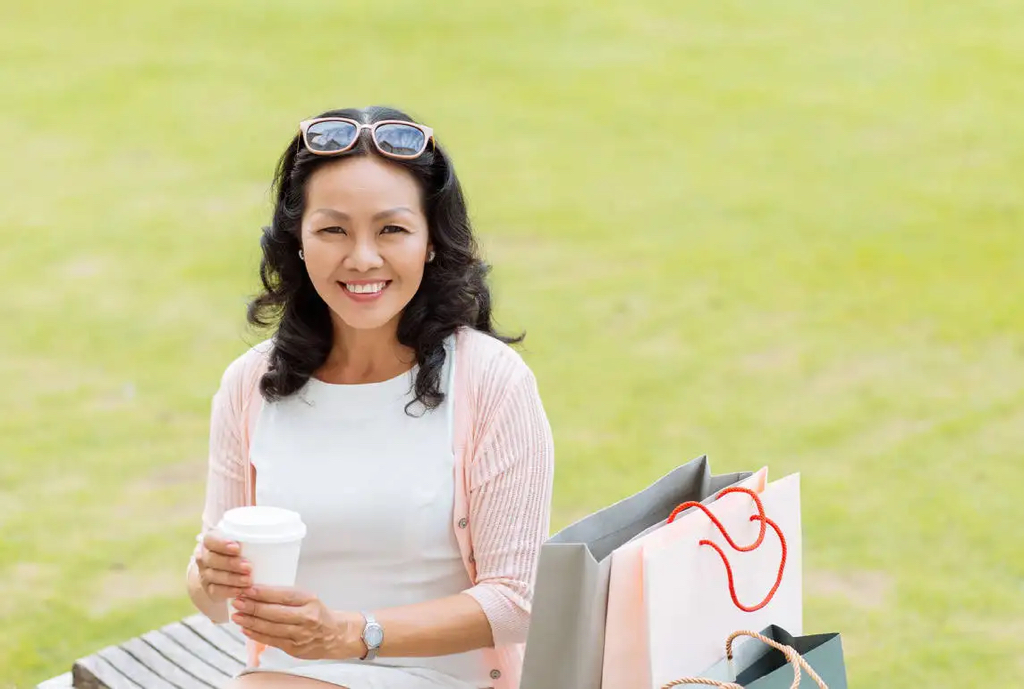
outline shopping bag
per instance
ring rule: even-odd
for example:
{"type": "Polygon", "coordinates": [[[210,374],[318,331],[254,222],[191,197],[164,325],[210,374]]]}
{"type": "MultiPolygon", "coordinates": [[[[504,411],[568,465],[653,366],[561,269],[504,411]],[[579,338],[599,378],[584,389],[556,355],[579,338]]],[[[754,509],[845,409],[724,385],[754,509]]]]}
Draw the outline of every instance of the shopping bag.
{"type": "MultiPolygon", "coordinates": [[[[841,639],[838,633],[820,634],[794,637],[782,628],[772,625],[758,634],[745,631],[734,633],[726,642],[726,657],[700,675],[701,681],[710,680],[728,683],[747,689],[847,689],[847,678],[841,639]],[[736,639],[747,635],[754,638],[735,644],[736,639]],[[798,679],[794,685],[794,673],[798,679]],[[798,666],[794,671],[793,664],[798,666]]],[[[699,686],[690,678],[682,678],[664,685],[675,687],[699,686]]]]}
{"type": "MultiPolygon", "coordinates": [[[[633,689],[650,685],[650,667],[646,657],[648,647],[647,624],[643,603],[643,551],[645,547],[663,547],[675,540],[688,539],[686,545],[694,541],[687,531],[697,522],[680,518],[669,524],[663,522],[614,551],[612,557],[606,618],[602,680],[601,689],[633,689]]],[[[764,490],[767,480],[768,468],[763,468],[748,478],[734,485],[760,493],[764,490]]]]}
{"type": "Polygon", "coordinates": [[[649,528],[665,521],[676,506],[685,501],[703,500],[751,476],[751,471],[714,476],[705,455],[677,468],[642,491],[582,519],[552,536],[542,547],[540,553],[521,683],[522,689],[597,689],[601,681],[606,605],[612,552],[649,528]]]}
{"type": "Polygon", "coordinates": [[[733,486],[706,507],[693,502],[686,507],[694,507],[678,518],[689,537],[643,548],[643,601],[647,624],[647,660],[650,670],[650,687],[659,687],[675,678],[696,675],[722,658],[722,641],[736,629],[765,628],[774,624],[802,635],[802,547],[799,474],[769,483],[761,494],[733,486]]]}

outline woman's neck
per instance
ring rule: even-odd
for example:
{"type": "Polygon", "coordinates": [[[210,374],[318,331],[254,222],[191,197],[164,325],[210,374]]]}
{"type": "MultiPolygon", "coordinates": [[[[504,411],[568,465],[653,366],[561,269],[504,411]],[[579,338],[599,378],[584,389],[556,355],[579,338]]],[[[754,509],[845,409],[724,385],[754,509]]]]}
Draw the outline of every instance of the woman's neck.
{"type": "Polygon", "coordinates": [[[315,377],[324,382],[336,384],[364,384],[380,382],[392,379],[410,370],[415,364],[415,353],[413,349],[400,344],[397,339],[397,328],[388,326],[375,330],[357,330],[342,324],[335,324],[333,347],[325,363],[315,373],[315,377]]]}

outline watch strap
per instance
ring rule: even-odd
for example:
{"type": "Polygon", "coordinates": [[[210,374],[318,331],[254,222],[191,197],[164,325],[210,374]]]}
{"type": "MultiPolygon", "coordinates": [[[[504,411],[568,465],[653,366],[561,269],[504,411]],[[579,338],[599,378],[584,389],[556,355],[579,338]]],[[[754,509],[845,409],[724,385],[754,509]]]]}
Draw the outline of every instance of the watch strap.
{"type": "Polygon", "coordinates": [[[364,626],[361,638],[367,650],[366,654],[359,660],[374,661],[377,656],[380,647],[383,641],[383,629],[372,614],[368,612],[360,612],[364,619],[364,626]],[[372,643],[368,638],[370,631],[377,631],[377,643],[372,643]]]}

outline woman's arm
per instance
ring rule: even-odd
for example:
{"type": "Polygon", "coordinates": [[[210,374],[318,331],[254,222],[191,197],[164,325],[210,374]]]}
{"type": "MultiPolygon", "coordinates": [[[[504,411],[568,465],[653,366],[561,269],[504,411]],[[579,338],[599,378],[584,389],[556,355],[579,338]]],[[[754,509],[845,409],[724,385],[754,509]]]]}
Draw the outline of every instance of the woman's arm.
{"type": "Polygon", "coordinates": [[[529,624],[537,564],[541,547],[549,535],[551,503],[554,473],[554,447],[551,429],[537,389],[536,379],[528,367],[517,357],[500,362],[511,368],[510,376],[489,376],[490,385],[484,395],[497,400],[492,413],[479,425],[474,458],[467,468],[470,488],[468,525],[476,568],[476,585],[465,592],[477,600],[489,619],[495,646],[525,643],[529,624]]]}
{"type": "MultiPolygon", "coordinates": [[[[251,640],[281,649],[296,658],[346,660],[363,658],[368,651],[361,638],[366,621],[360,612],[329,610],[315,594],[292,587],[274,587],[257,585],[236,598],[232,619],[251,640]]],[[[463,593],[423,603],[374,611],[374,616],[386,631],[377,655],[395,657],[423,657],[455,654],[493,645],[490,622],[474,598],[463,593]]]]}
{"type": "MultiPolygon", "coordinates": [[[[374,611],[373,615],[384,630],[384,640],[377,654],[382,657],[429,657],[461,653],[494,645],[490,623],[477,601],[469,595],[459,594],[418,604],[374,611]]],[[[365,620],[361,613],[337,612],[343,630],[341,659],[362,658],[367,650],[361,638],[365,620]]]]}
{"type": "MultiPolygon", "coordinates": [[[[210,428],[208,469],[201,535],[216,526],[225,511],[245,504],[245,487],[244,472],[248,466],[243,432],[247,410],[242,394],[249,372],[249,359],[254,354],[251,350],[227,367],[212,401],[210,428]]],[[[187,570],[187,586],[188,594],[196,608],[214,622],[223,623],[228,621],[229,612],[225,601],[213,601],[201,587],[196,559],[200,548],[198,544],[190,559],[187,570]]]]}

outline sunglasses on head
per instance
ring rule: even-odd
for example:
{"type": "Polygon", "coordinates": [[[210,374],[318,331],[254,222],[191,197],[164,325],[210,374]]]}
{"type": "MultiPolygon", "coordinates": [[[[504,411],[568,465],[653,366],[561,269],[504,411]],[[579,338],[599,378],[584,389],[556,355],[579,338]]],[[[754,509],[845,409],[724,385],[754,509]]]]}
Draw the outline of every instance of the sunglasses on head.
{"type": "Polygon", "coordinates": [[[307,120],[300,123],[300,130],[305,147],[312,153],[318,155],[337,155],[354,147],[363,128],[370,130],[372,142],[377,150],[384,156],[399,159],[414,159],[423,154],[429,142],[433,140],[433,131],[430,127],[398,120],[385,120],[369,124],[360,123],[352,119],[340,117],[327,117],[307,120]]]}

